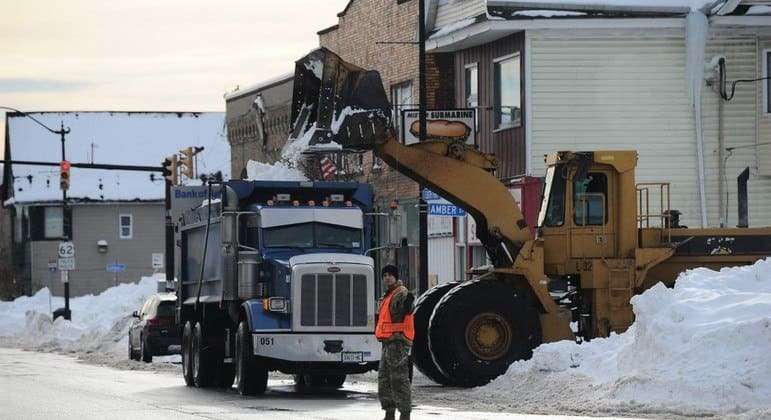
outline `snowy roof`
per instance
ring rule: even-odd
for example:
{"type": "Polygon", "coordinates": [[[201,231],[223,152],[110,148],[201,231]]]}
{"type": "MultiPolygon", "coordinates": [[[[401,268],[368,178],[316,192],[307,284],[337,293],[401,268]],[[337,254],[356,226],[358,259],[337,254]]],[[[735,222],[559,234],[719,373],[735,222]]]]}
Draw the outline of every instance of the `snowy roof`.
{"type": "MultiPolygon", "coordinates": [[[[29,114],[51,128],[59,130],[61,122],[72,131],[66,135],[66,159],[72,163],[92,163],[105,164],[160,166],[164,158],[188,146],[202,146],[206,149],[198,155],[198,170],[200,174],[222,171],[224,177],[229,179],[230,165],[230,149],[224,133],[224,113],[156,112],[34,112],[29,114]]],[[[164,185],[161,173],[155,173],[155,181],[151,181],[149,172],[141,172],[72,168],[68,197],[84,200],[156,200],[164,198],[164,185]]],[[[23,114],[8,113],[6,127],[9,143],[6,147],[6,158],[27,161],[59,162],[61,158],[61,146],[60,137],[45,130],[23,114]]],[[[17,165],[11,167],[14,177],[12,193],[18,203],[61,200],[58,167],[17,165]]]]}
{"type": "Polygon", "coordinates": [[[262,90],[280,84],[287,82],[294,78],[294,72],[291,72],[274,77],[244,88],[239,88],[224,95],[224,99],[227,101],[233,99],[262,90]]]}

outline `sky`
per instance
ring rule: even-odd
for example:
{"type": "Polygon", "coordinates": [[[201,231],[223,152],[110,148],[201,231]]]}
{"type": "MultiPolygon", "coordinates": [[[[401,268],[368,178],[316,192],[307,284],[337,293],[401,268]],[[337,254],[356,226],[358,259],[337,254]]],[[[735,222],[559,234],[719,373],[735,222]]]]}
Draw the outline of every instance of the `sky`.
{"type": "MultiPolygon", "coordinates": [[[[294,61],[318,45],[317,31],[337,23],[337,13],[343,10],[349,0],[231,0],[219,2],[199,0],[142,0],[120,1],[74,0],[0,0],[0,104],[25,111],[112,110],[193,111],[225,111],[223,95],[239,86],[244,87],[292,71],[294,61]]],[[[4,115],[0,109],[0,133],[4,133],[4,115]]]]}

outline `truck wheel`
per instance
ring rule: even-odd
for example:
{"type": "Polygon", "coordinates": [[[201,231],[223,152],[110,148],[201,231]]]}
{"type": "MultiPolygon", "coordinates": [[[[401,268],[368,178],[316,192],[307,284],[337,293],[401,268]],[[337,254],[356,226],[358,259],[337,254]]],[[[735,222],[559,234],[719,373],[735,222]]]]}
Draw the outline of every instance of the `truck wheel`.
{"type": "Polygon", "coordinates": [[[429,347],[428,336],[429,320],[438,302],[452,289],[460,284],[460,282],[450,282],[437,285],[422,294],[416,301],[413,313],[414,319],[415,335],[412,348],[412,360],[414,364],[420,372],[433,381],[442,385],[452,385],[452,382],[445,376],[441,372],[434,362],[429,347]]]}
{"type": "Polygon", "coordinates": [[[135,360],[136,356],[131,344],[131,336],[129,333],[128,340],[128,356],[129,360],[135,360]]]}
{"type": "Polygon", "coordinates": [[[483,385],[505,372],[510,364],[517,360],[530,358],[534,348],[540,344],[542,338],[538,311],[528,296],[501,282],[477,280],[465,283],[453,289],[439,301],[429,321],[429,345],[433,359],[440,371],[457,386],[471,387],[483,385]]]}
{"type": "Polygon", "coordinates": [[[190,321],[187,321],[184,325],[183,329],[181,346],[182,360],[182,369],[184,381],[187,386],[193,386],[194,384],[192,373],[192,326],[190,321]]]}
{"type": "Polygon", "coordinates": [[[252,338],[247,323],[243,321],[239,323],[236,335],[236,357],[235,366],[236,376],[235,380],[238,391],[241,395],[255,395],[262,394],[266,391],[268,379],[268,370],[258,359],[253,356],[252,338]]]}
{"type": "Polygon", "coordinates": [[[146,363],[151,363],[153,358],[152,354],[152,350],[147,342],[146,337],[140,337],[140,352],[142,361],[146,363]]]}
{"type": "Polygon", "coordinates": [[[327,383],[325,375],[317,375],[305,373],[294,374],[295,387],[298,392],[307,392],[313,389],[319,388],[323,386],[327,383]]]}
{"type": "Polygon", "coordinates": [[[212,376],[213,372],[212,365],[212,359],[206,338],[205,332],[201,322],[197,322],[193,328],[192,343],[192,371],[193,381],[196,387],[203,388],[210,386],[212,382],[212,376]]]}
{"type": "Polygon", "coordinates": [[[325,380],[327,386],[335,388],[341,388],[343,385],[346,379],[346,375],[326,375],[325,380]]]}
{"type": "Polygon", "coordinates": [[[217,384],[218,386],[226,389],[230,389],[233,385],[236,373],[235,363],[229,363],[227,364],[223,363],[218,373],[218,377],[217,384]]]}

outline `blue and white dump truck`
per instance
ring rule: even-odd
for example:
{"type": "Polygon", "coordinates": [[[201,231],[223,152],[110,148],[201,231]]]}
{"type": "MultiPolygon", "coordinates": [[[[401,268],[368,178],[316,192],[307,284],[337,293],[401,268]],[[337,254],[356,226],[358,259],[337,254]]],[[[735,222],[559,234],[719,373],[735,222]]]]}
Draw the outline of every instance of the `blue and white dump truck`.
{"type": "Polygon", "coordinates": [[[219,199],[207,199],[197,207],[182,213],[176,228],[178,292],[176,319],[182,336],[183,374],[187,386],[201,387],[214,386],[231,387],[235,381],[240,394],[253,395],[266,391],[269,370],[295,375],[298,386],[342,386],[347,374],[363,373],[376,368],[380,358],[380,347],[373,334],[376,302],[373,260],[365,255],[372,236],[372,192],[368,184],[336,182],[243,181],[232,180],[217,186],[219,199]]]}

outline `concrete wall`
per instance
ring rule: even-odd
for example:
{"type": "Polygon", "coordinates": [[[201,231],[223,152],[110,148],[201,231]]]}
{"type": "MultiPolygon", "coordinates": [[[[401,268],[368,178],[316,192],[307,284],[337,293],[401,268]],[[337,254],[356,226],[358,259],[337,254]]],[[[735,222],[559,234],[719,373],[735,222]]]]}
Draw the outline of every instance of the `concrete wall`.
{"type": "MultiPolygon", "coordinates": [[[[70,286],[71,296],[99,293],[117,283],[135,282],[142,276],[152,275],[152,253],[164,253],[164,209],[162,203],[144,203],[140,204],[122,203],[120,204],[89,204],[73,206],[73,240],[76,251],[76,271],[70,273],[70,286]],[[133,218],[133,235],[131,239],[119,239],[119,214],[131,214],[133,218]],[[126,272],[115,274],[106,271],[106,266],[113,263],[126,264],[126,272]],[[108,242],[108,250],[105,254],[98,251],[97,243],[100,239],[108,242]]],[[[32,294],[43,287],[51,287],[54,294],[60,296],[63,292],[63,286],[60,280],[60,272],[50,273],[47,267],[48,262],[57,260],[58,239],[49,241],[35,241],[30,244],[30,254],[32,278],[32,294]]]]}

